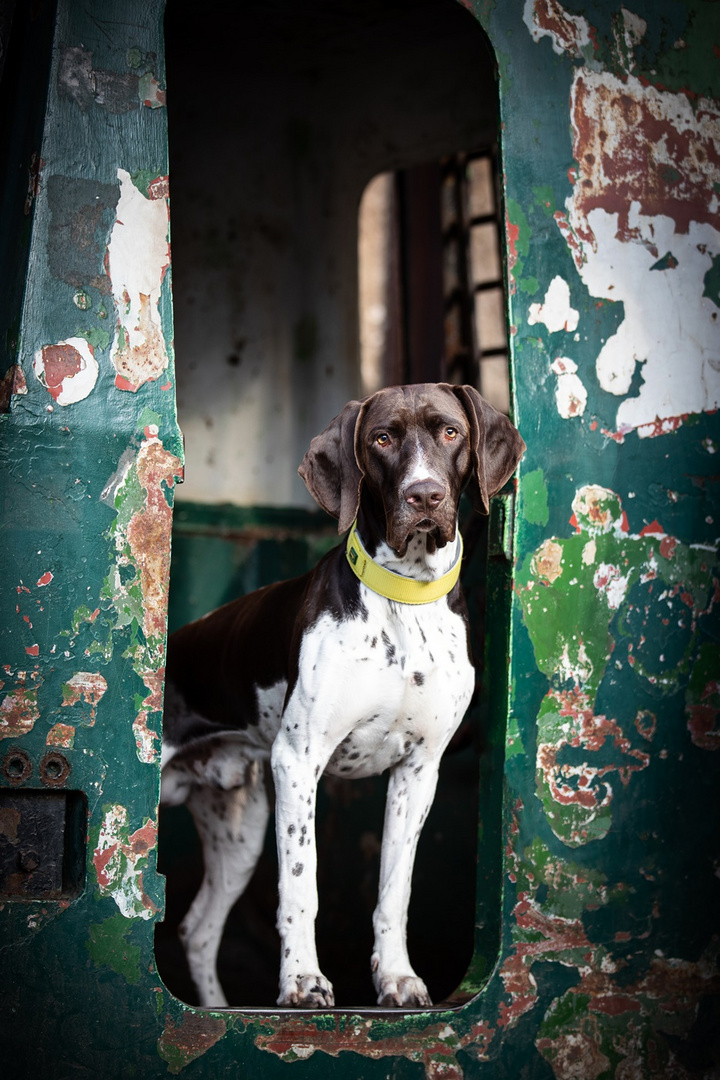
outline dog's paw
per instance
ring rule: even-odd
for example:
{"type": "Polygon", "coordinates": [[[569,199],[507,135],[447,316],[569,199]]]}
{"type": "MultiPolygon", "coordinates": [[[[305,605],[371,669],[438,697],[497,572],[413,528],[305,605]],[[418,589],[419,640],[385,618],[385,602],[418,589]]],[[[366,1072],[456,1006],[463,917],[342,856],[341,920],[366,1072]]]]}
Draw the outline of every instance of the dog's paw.
{"type": "Polygon", "coordinates": [[[376,978],[376,988],[378,995],[378,1005],[389,1008],[424,1008],[432,1006],[432,1002],[424,982],[415,975],[399,975],[387,974],[376,978]]]}
{"type": "Polygon", "coordinates": [[[302,1008],[319,1009],[333,1007],[335,1002],[332,984],[321,974],[297,975],[287,979],[282,987],[277,1002],[279,1006],[302,1008]]]}

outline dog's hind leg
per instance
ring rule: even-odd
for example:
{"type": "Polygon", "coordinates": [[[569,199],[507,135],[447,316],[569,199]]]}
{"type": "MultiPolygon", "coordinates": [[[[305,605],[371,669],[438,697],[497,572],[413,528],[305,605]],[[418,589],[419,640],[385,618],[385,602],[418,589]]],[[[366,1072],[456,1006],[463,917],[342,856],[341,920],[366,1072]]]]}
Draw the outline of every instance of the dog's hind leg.
{"type": "Polygon", "coordinates": [[[245,784],[227,790],[205,786],[193,787],[187,802],[202,841],[205,867],[202,885],[180,927],[180,936],[184,944],[191,975],[197,988],[201,1007],[222,1007],[228,1005],[217,975],[217,955],[225,923],[230,910],[247,886],[262,850],[269,813],[269,808],[261,764],[256,762],[248,766],[245,784]]]}

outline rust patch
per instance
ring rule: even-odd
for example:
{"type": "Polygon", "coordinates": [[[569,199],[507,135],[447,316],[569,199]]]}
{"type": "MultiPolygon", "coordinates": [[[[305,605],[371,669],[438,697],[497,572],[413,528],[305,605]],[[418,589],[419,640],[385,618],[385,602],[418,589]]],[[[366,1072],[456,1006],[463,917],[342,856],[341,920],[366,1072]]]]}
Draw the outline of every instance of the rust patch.
{"type": "Polygon", "coordinates": [[[532,963],[538,959],[553,959],[568,964],[574,960],[578,965],[590,963],[593,948],[580,919],[568,919],[546,914],[524,892],[520,892],[514,912],[517,928],[526,940],[518,941],[514,953],[507,958],[499,973],[510,1002],[501,1002],[498,1026],[504,1028],[514,1025],[521,1017],[535,1006],[538,996],[537,985],[531,971],[532,963]]]}
{"type": "Polygon", "coordinates": [[[611,1062],[600,1050],[598,1044],[600,1040],[599,1033],[574,1032],[551,1039],[547,1038],[538,1040],[537,1047],[542,1054],[551,1061],[556,1080],[596,1080],[603,1073],[609,1073],[611,1062]]]}
{"type": "Polygon", "coordinates": [[[88,726],[92,726],[95,722],[97,705],[107,690],[107,683],[104,677],[99,673],[82,671],[77,673],[62,686],[63,699],[62,703],[63,707],[71,707],[81,701],[91,706],[88,726]]]}
{"type": "Polygon", "coordinates": [[[378,1060],[388,1057],[401,1057],[423,1064],[427,1080],[462,1080],[464,1073],[456,1057],[459,1050],[471,1050],[474,1058],[485,1060],[495,1031],[484,1022],[472,1025],[461,1034],[446,1020],[424,1026],[415,1024],[410,1028],[403,1021],[383,1020],[355,1017],[346,1022],[344,1018],[336,1018],[331,1028],[329,1016],[320,1018],[322,1028],[314,1028],[312,1016],[306,1019],[292,1016],[279,1023],[277,1017],[261,1018],[254,1040],[257,1047],[277,1055],[284,1061],[291,1062],[308,1058],[318,1050],[335,1058],[344,1052],[360,1053],[364,1057],[378,1060]]]}
{"type": "Polygon", "coordinates": [[[121,330],[118,336],[118,347],[113,356],[113,363],[117,372],[115,383],[119,389],[135,392],[146,382],[157,379],[167,366],[167,358],[162,331],[153,319],[150,296],[140,293],[137,320],[133,328],[138,343],[131,343],[130,334],[121,330]]]}
{"type": "Polygon", "coordinates": [[[0,413],[7,412],[9,409],[12,396],[19,394],[27,394],[27,384],[22,367],[18,364],[14,364],[9,367],[0,381],[0,413]]]}
{"type": "Polygon", "coordinates": [[[61,390],[63,380],[71,377],[80,372],[82,368],[82,358],[79,352],[74,346],[67,344],[45,346],[42,351],[44,364],[45,384],[52,396],[57,399],[61,390]]]}
{"type": "Polygon", "coordinates": [[[596,968],[583,971],[579,982],[551,1005],[542,1023],[536,1047],[551,1065],[558,1080],[574,1080],[579,1077],[598,1077],[612,1065],[615,1077],[688,1075],[674,1069],[666,1047],[654,1038],[655,1031],[669,1032],[678,1037],[686,1036],[696,1019],[699,1003],[720,992],[720,979],[715,972],[717,957],[705,955],[696,963],[659,957],[653,957],[648,972],[642,979],[619,990],[610,972],[596,968]]]}
{"type": "Polygon", "coordinates": [[[178,458],[166,450],[159,438],[152,436],[143,443],[138,454],[137,463],[138,480],[146,493],[146,504],[132,518],[128,526],[128,538],[132,553],[139,567],[144,603],[144,630],[147,638],[164,638],[166,626],[165,600],[169,577],[172,512],[163,485],[171,486],[182,467],[178,458]]]}
{"type": "Polygon", "coordinates": [[[632,204],[648,217],[664,215],[673,219],[678,232],[687,234],[691,221],[716,226],[715,186],[720,168],[720,112],[712,102],[703,99],[694,106],[681,95],[660,91],[632,76],[621,79],[610,74],[582,71],[575,76],[572,93],[571,116],[574,135],[573,150],[579,172],[573,197],[577,230],[583,241],[595,241],[587,219],[592,210],[598,208],[618,216],[617,235],[622,241],[642,240],[639,229],[629,225],[632,204]]]}
{"type": "Polygon", "coordinates": [[[591,43],[590,26],[583,17],[570,15],[557,0],[534,0],[531,11],[531,19],[528,24],[535,40],[547,35],[552,39],[554,52],[565,53],[580,59],[591,43]]]}
{"type": "Polygon", "coordinates": [[[111,895],[122,914],[128,918],[139,917],[149,919],[158,909],[143,888],[143,872],[149,851],[155,845],[157,836],[157,824],[150,820],[130,835],[128,824],[128,812],[125,807],[115,804],[106,809],[92,859],[101,895],[111,895]]]}
{"type": "Polygon", "coordinates": [[[73,747],[76,729],[71,725],[60,723],[56,723],[50,730],[46,737],[46,745],[68,749],[73,747]]]}
{"type": "Polygon", "coordinates": [[[139,449],[129,448],[122,457],[117,471],[105,488],[102,498],[114,507],[118,516],[112,531],[115,541],[116,559],[105,582],[105,594],[112,599],[118,627],[133,626],[142,630],[140,635],[134,631],[130,652],[134,670],[144,683],[147,691],[133,723],[133,732],[140,761],[148,763],[156,761],[159,735],[150,723],[150,713],[161,714],[163,681],[172,516],[171,493],[176,478],[182,475],[182,461],[163,447],[156,423],[147,422],[144,428],[144,437],[139,449]]]}
{"type": "Polygon", "coordinates": [[[116,373],[115,385],[120,389],[135,392],[146,382],[157,379],[169,364],[159,307],[163,281],[170,262],[168,230],[169,224],[166,176],[155,177],[143,191],[136,186],[128,172],[119,169],[120,190],[116,219],[107,248],[106,262],[118,315],[118,320],[110,358],[116,373]]]}
{"type": "MultiPolygon", "coordinates": [[[[18,672],[16,678],[17,682],[15,688],[5,695],[0,703],[0,739],[22,737],[29,733],[33,728],[40,715],[37,702],[38,689],[42,681],[37,672],[37,670],[30,673],[18,672]],[[35,680],[35,685],[30,685],[29,680],[35,680]]],[[[5,685],[0,681],[0,690],[5,685]]]]}
{"type": "Polygon", "coordinates": [[[226,1021],[221,1018],[193,1012],[186,1012],[177,1025],[168,1015],[164,1030],[158,1041],[158,1054],[168,1065],[168,1071],[176,1075],[187,1065],[207,1052],[225,1035],[227,1028],[226,1021]]]}
{"type": "MultiPolygon", "coordinates": [[[[553,700],[564,736],[549,742],[538,743],[537,767],[553,801],[560,806],[582,808],[595,818],[609,806],[613,795],[605,777],[616,770],[624,786],[628,784],[632,773],[647,768],[651,759],[648,753],[632,747],[631,743],[615,720],[594,713],[589,695],[576,687],[573,691],[551,691],[547,696],[553,700]],[[615,760],[606,765],[598,766],[586,762],[576,765],[560,762],[565,748],[581,749],[589,753],[598,753],[607,743],[613,746],[615,760]]],[[[586,829],[579,823],[566,838],[567,843],[583,843],[589,837],[586,829]]]]}
{"type": "Polygon", "coordinates": [[[95,387],[99,370],[92,346],[83,339],[76,337],[58,343],[47,345],[36,352],[33,362],[33,369],[37,378],[57,403],[62,406],[71,405],[87,397],[95,387]]]}
{"type": "Polygon", "coordinates": [[[131,552],[139,571],[143,600],[143,627],[148,647],[136,668],[148,691],[133,725],[139,759],[147,763],[155,761],[160,735],[148,727],[148,717],[151,712],[161,713],[164,670],[161,661],[167,623],[167,591],[169,582],[172,511],[163,486],[171,486],[183,467],[178,458],[166,450],[158,438],[152,436],[143,443],[137,458],[137,474],[139,482],[145,492],[145,505],[133,515],[128,524],[127,537],[131,552]]]}

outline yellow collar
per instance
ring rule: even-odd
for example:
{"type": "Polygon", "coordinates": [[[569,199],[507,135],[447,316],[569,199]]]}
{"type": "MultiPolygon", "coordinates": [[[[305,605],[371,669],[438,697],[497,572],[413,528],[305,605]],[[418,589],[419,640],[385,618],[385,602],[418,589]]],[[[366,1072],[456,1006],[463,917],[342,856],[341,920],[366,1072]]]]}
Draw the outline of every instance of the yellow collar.
{"type": "Polygon", "coordinates": [[[357,522],[354,522],[347,539],[346,554],[349,565],[357,577],[371,590],[390,600],[407,604],[426,604],[441,598],[449,593],[457,583],[460,573],[463,551],[462,538],[458,533],[459,549],[457,559],[451,570],[433,581],[419,581],[407,578],[391,571],[374,562],[364,548],[357,532],[357,522]]]}

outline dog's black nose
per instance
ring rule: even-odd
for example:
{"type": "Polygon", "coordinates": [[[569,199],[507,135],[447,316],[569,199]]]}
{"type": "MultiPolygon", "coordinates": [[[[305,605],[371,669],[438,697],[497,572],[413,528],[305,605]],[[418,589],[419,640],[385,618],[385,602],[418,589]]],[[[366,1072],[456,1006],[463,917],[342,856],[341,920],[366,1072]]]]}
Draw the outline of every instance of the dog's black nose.
{"type": "Polygon", "coordinates": [[[446,494],[446,488],[436,480],[421,480],[413,483],[406,488],[404,495],[406,502],[416,510],[421,510],[426,513],[436,509],[444,501],[446,494]]]}

